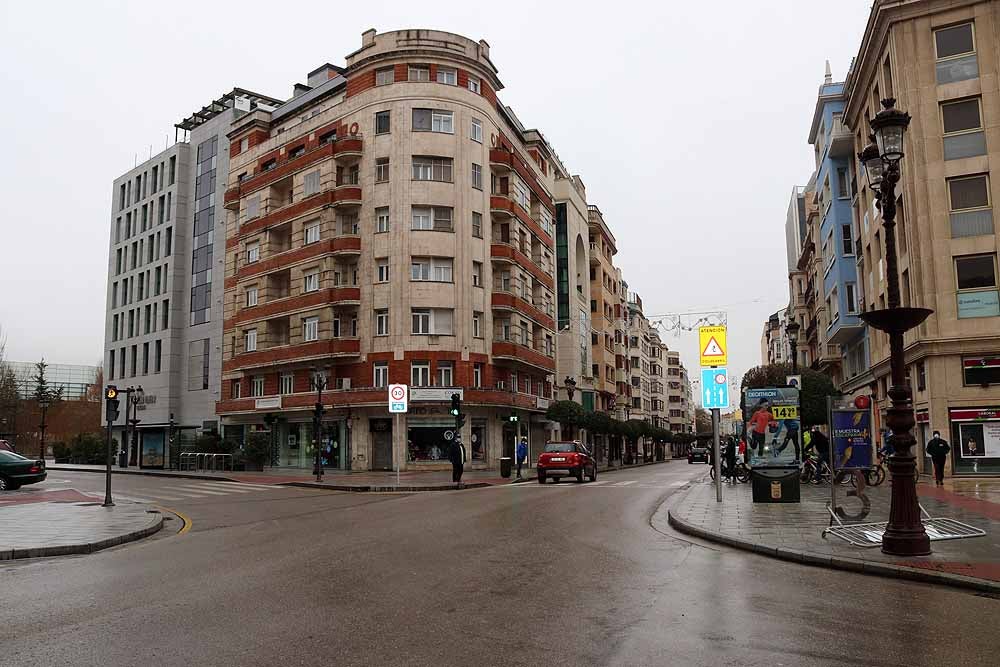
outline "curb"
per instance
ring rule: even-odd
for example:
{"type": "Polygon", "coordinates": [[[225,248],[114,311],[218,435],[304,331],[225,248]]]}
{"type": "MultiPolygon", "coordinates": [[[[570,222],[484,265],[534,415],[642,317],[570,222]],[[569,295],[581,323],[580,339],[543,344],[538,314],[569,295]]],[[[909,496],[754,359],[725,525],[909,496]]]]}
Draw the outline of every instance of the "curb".
{"type": "Polygon", "coordinates": [[[707,530],[689,523],[675,516],[673,509],[668,509],[668,524],[680,532],[713,542],[783,560],[804,564],[870,575],[944,585],[993,594],[1000,594],[1000,583],[991,582],[966,576],[886,563],[880,563],[854,558],[809,552],[757,543],[740,538],[707,530]]]}
{"type": "Polygon", "coordinates": [[[152,535],[161,530],[164,524],[164,518],[162,513],[158,511],[147,512],[156,515],[156,520],[150,525],[142,529],[94,542],[44,547],[16,548],[0,551],[0,561],[9,560],[82,554],[90,554],[111,547],[138,540],[152,535]]]}
{"type": "Polygon", "coordinates": [[[454,485],[430,486],[401,486],[375,485],[336,485],[312,482],[288,482],[276,484],[276,486],[307,488],[314,488],[327,490],[365,493],[370,492],[374,493],[381,492],[418,492],[441,491],[453,491],[496,486],[485,482],[463,483],[456,489],[454,485]]]}
{"type": "MultiPolygon", "coordinates": [[[[667,459],[663,461],[656,461],[613,467],[602,467],[598,468],[598,473],[604,473],[617,472],[645,466],[668,463],[672,461],[682,459],[667,459]]],[[[527,474],[521,480],[513,479],[507,484],[518,484],[527,482],[537,480],[537,474],[527,474]]]]}
{"type": "MultiPolygon", "coordinates": [[[[153,477],[159,477],[185,479],[206,480],[214,480],[234,482],[239,481],[229,477],[218,475],[211,476],[190,474],[179,472],[154,472],[138,470],[132,470],[116,468],[112,468],[112,474],[125,475],[135,475],[153,477]]],[[[83,472],[106,474],[106,469],[101,469],[81,468],[70,466],[53,465],[51,466],[46,466],[46,471],[83,472]]]]}

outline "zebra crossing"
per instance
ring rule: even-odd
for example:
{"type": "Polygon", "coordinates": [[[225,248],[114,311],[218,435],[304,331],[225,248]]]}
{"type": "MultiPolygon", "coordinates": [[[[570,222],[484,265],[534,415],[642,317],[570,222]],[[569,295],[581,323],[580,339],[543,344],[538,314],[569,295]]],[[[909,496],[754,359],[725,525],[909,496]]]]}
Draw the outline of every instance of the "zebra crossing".
{"type": "Polygon", "coordinates": [[[239,482],[215,481],[180,483],[152,491],[143,490],[140,496],[127,493],[123,494],[115,494],[122,499],[136,502],[153,504],[166,501],[171,502],[205,499],[216,499],[220,497],[233,495],[240,497],[249,494],[273,490],[281,487],[277,486],[239,482]]]}
{"type": "Polygon", "coordinates": [[[599,479],[595,481],[579,484],[572,478],[565,478],[559,483],[548,482],[544,485],[533,482],[528,482],[517,484],[508,484],[501,487],[510,489],[519,488],[574,489],[660,489],[676,489],[691,483],[691,480],[623,480],[617,481],[610,479],[599,479]]]}

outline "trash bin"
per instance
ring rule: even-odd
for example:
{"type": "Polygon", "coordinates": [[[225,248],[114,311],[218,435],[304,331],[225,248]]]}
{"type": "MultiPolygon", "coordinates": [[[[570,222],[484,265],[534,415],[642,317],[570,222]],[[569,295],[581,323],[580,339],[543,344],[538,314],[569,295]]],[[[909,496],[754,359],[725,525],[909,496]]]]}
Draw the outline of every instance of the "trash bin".
{"type": "Polygon", "coordinates": [[[752,495],[754,503],[800,503],[800,472],[798,466],[787,466],[783,467],[754,467],[751,474],[752,495]]]}
{"type": "Polygon", "coordinates": [[[501,477],[505,478],[509,478],[511,476],[512,468],[512,464],[513,460],[512,457],[501,457],[500,462],[500,469],[501,477]]]}

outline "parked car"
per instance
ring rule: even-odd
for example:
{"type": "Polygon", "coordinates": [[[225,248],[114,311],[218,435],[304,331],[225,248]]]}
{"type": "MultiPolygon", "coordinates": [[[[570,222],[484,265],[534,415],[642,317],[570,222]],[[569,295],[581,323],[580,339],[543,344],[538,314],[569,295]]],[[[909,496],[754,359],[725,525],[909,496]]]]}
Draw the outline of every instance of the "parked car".
{"type": "Polygon", "coordinates": [[[0,451],[0,492],[17,489],[22,485],[40,482],[45,480],[47,475],[44,461],[29,459],[15,453],[6,451],[0,451]]]}
{"type": "Polygon", "coordinates": [[[709,458],[708,455],[708,447],[694,446],[689,449],[687,459],[689,464],[692,464],[697,461],[699,462],[708,463],[709,458]]]}
{"type": "Polygon", "coordinates": [[[591,482],[597,480],[597,462],[585,445],[576,441],[548,442],[539,457],[536,469],[539,483],[544,484],[547,478],[552,478],[554,482],[558,482],[561,477],[574,476],[579,483],[583,482],[585,474],[591,482]]]}

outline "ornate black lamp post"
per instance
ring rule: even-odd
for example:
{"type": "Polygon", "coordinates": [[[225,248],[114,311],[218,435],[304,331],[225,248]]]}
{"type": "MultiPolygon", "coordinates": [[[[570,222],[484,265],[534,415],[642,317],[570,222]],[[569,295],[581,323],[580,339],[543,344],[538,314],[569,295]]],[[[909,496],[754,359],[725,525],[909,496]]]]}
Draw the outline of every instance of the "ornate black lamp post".
{"type": "Polygon", "coordinates": [[[568,398],[571,402],[573,399],[577,384],[574,378],[567,376],[564,381],[564,385],[568,398]]]}
{"type": "Polygon", "coordinates": [[[882,551],[887,554],[903,556],[925,555],[931,552],[929,540],[922,523],[916,487],[916,462],[911,450],[916,441],[911,432],[915,424],[911,389],[905,380],[904,333],[922,323],[933,311],[922,308],[901,307],[895,236],[896,197],[895,188],[900,178],[899,164],[903,156],[903,137],[910,120],[910,115],[895,108],[895,100],[890,98],[882,101],[884,108],[871,121],[874,143],[869,145],[858,155],[882,213],[885,235],[888,308],[868,311],[859,316],[869,325],[888,334],[890,346],[891,387],[887,390],[892,403],[887,410],[886,422],[892,433],[890,440],[895,453],[888,459],[892,479],[890,517],[882,542],[882,551]]]}
{"type": "Polygon", "coordinates": [[[788,337],[792,360],[792,373],[796,375],[798,371],[797,350],[797,337],[801,326],[793,319],[787,323],[785,331],[788,337]]]}
{"type": "Polygon", "coordinates": [[[44,396],[38,400],[38,404],[41,411],[41,422],[39,426],[40,431],[39,460],[45,460],[45,432],[47,427],[46,418],[47,411],[50,406],[50,399],[46,396],[44,396]]]}
{"type": "Polygon", "coordinates": [[[322,440],[321,436],[322,418],[325,411],[322,404],[322,392],[328,385],[328,381],[326,369],[318,370],[313,368],[311,374],[312,386],[317,390],[317,401],[314,408],[314,416],[313,433],[315,456],[314,472],[317,482],[322,482],[323,470],[321,456],[321,448],[322,440]]]}

